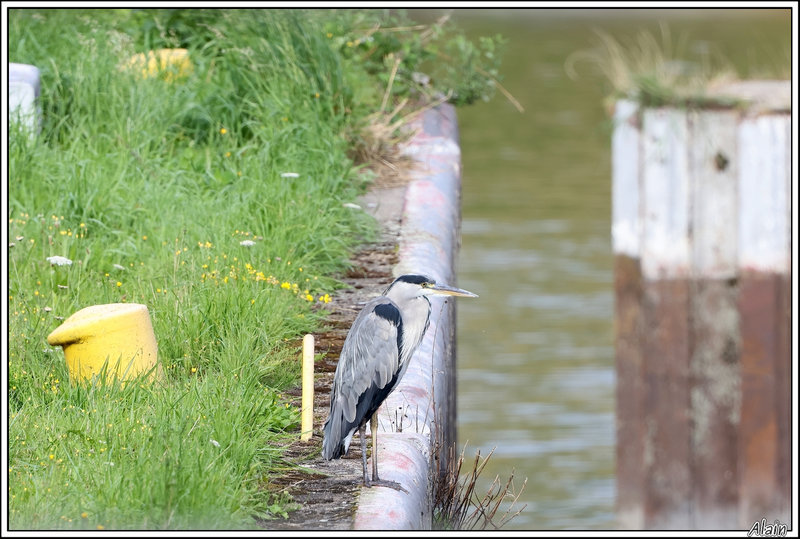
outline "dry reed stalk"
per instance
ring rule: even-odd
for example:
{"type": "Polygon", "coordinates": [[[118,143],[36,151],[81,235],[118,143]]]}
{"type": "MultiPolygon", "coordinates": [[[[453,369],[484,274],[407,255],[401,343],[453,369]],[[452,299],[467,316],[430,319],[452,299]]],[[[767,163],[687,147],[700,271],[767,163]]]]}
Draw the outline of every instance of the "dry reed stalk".
{"type": "Polygon", "coordinates": [[[476,453],[470,472],[462,475],[465,447],[461,451],[456,460],[454,453],[455,447],[450,446],[446,472],[440,475],[434,487],[434,526],[439,529],[472,530],[499,529],[523,511],[527,504],[515,511],[513,509],[524,489],[527,482],[527,477],[517,493],[515,488],[513,470],[506,483],[502,484],[496,475],[488,490],[481,496],[476,493],[478,480],[493,453],[495,448],[482,460],[479,449],[476,453]],[[507,510],[498,515],[502,502],[510,500],[507,510]]]}

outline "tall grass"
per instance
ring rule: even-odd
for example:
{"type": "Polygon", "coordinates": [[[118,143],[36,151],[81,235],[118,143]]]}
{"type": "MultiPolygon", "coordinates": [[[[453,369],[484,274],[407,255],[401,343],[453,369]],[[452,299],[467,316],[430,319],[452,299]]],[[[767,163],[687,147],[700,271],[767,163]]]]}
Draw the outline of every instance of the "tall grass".
{"type": "Polygon", "coordinates": [[[215,10],[201,13],[141,10],[10,10],[10,61],[34,64],[42,70],[44,129],[33,140],[12,129],[9,146],[9,329],[8,386],[9,412],[9,527],[13,529],[157,529],[254,527],[254,516],[266,518],[285,512],[285,500],[274,499],[262,486],[280,456],[280,443],[296,429],[298,412],[281,401],[281,391],[298,380],[297,338],[320,325],[320,309],[338,284],[331,276],[346,266],[350,249],[373,232],[370,221],[342,204],[353,199],[365,184],[346,154],[345,133],[375,104],[353,100],[371,93],[351,86],[359,79],[356,66],[343,63],[324,27],[326,12],[215,10]],[[166,378],[154,384],[140,378],[109,386],[71,385],[61,349],[48,347],[45,337],[66,317],[87,305],[131,301],[149,306],[166,378]],[[139,77],[118,67],[135,53],[166,46],[187,46],[194,68],[187,77],[139,77]],[[51,265],[46,259],[57,254],[73,261],[69,266],[51,265]]]}
{"type": "Polygon", "coordinates": [[[713,88],[738,79],[736,71],[723,55],[699,48],[700,52],[692,51],[691,42],[684,36],[674,40],[667,23],[659,25],[658,36],[647,30],[637,32],[634,37],[621,41],[601,30],[595,31],[597,45],[591,49],[578,51],[568,58],[565,67],[570,77],[577,78],[577,64],[587,63],[595,67],[611,83],[611,99],[628,98],[636,100],[646,106],[660,106],[666,104],[683,105],[703,103],[732,104],[716,96],[711,96],[713,88]]]}

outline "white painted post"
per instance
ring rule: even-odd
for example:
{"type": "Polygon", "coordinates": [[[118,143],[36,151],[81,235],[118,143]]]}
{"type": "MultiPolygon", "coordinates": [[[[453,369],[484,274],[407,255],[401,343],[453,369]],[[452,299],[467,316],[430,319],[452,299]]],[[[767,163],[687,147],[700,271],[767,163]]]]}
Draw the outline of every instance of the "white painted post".
{"type": "Polygon", "coordinates": [[[688,277],[690,252],[688,239],[689,223],[689,202],[690,192],[688,162],[688,132],[686,110],[665,108],[661,109],[646,109],[643,113],[644,132],[643,149],[643,179],[641,208],[642,212],[642,271],[646,280],[688,277]]]}
{"type": "Polygon", "coordinates": [[[640,155],[639,148],[641,136],[637,123],[638,104],[628,100],[622,100],[616,103],[614,122],[615,127],[612,139],[613,180],[612,185],[612,245],[614,254],[639,258],[641,233],[640,226],[639,179],[640,155]]]}
{"type": "Polygon", "coordinates": [[[740,169],[739,181],[740,203],[738,234],[738,248],[741,268],[746,271],[762,271],[787,273],[790,269],[789,237],[791,224],[789,206],[789,179],[791,175],[790,115],[761,115],[743,119],[738,130],[739,154],[738,165],[740,169]]]}
{"type": "Polygon", "coordinates": [[[691,112],[689,116],[691,136],[689,149],[691,178],[691,205],[689,209],[691,217],[692,273],[694,278],[730,279],[737,274],[737,245],[735,239],[739,228],[737,216],[739,199],[736,187],[737,161],[737,139],[736,135],[739,113],[732,111],[701,110],[691,112]]]}
{"type": "Polygon", "coordinates": [[[9,122],[20,122],[31,136],[39,133],[41,129],[41,110],[38,102],[40,93],[40,73],[38,68],[32,65],[13,63],[9,63],[9,83],[8,107],[9,122]]]}

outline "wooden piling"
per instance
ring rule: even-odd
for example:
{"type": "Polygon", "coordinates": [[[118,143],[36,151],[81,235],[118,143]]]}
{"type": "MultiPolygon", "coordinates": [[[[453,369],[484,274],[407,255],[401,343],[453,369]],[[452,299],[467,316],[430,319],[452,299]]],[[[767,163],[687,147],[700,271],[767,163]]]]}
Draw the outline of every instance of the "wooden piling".
{"type": "Polygon", "coordinates": [[[789,187],[791,162],[788,107],[789,83],[738,84],[729,91],[747,102],[736,108],[641,108],[632,101],[617,102],[613,140],[613,215],[612,236],[615,259],[617,410],[617,508],[619,525],[626,528],[667,529],[748,529],[758,520],[789,522],[791,450],[790,321],[790,228],[789,187]]]}
{"type": "Polygon", "coordinates": [[[738,449],[741,466],[739,510],[742,516],[739,525],[750,527],[754,518],[787,523],[788,517],[791,468],[789,409],[791,400],[790,355],[790,220],[789,190],[791,170],[790,121],[788,115],[768,114],[744,120],[740,128],[741,164],[744,173],[739,177],[741,227],[738,237],[741,265],[741,279],[738,303],[741,320],[742,351],[741,360],[743,401],[738,449]]]}
{"type": "Polygon", "coordinates": [[[306,441],[311,439],[313,432],[313,413],[314,391],[314,336],[311,334],[306,334],[303,339],[302,358],[302,376],[301,421],[301,440],[306,441]]]}
{"type": "Polygon", "coordinates": [[[641,142],[637,104],[622,100],[616,106],[616,123],[612,141],[614,160],[612,191],[613,224],[612,239],[615,258],[615,292],[617,405],[616,426],[618,439],[626,441],[616,446],[617,477],[622,479],[617,482],[617,503],[619,520],[628,528],[641,528],[644,524],[644,507],[642,493],[644,489],[644,448],[645,434],[643,356],[643,298],[640,256],[641,241],[639,207],[639,150],[641,142]]]}
{"type": "Polygon", "coordinates": [[[691,214],[692,272],[690,276],[690,299],[689,322],[691,329],[689,404],[691,424],[690,463],[692,486],[689,498],[692,510],[691,527],[695,529],[714,529],[718,527],[735,526],[737,513],[737,477],[736,424],[741,403],[741,379],[739,373],[739,320],[736,299],[738,207],[736,181],[738,171],[736,130],[739,113],[729,110],[709,110],[689,112],[691,140],[689,147],[689,174],[692,179],[691,214]]]}

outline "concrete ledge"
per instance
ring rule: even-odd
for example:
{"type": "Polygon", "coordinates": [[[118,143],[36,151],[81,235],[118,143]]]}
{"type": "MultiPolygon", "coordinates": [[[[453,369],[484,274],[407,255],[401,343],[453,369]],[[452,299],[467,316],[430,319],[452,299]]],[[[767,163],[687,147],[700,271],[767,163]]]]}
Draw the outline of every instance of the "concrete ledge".
{"type": "Polygon", "coordinates": [[[430,529],[431,519],[429,485],[429,456],[430,440],[429,436],[413,433],[385,433],[381,432],[378,439],[379,462],[381,479],[394,481],[401,484],[409,493],[405,493],[384,487],[362,488],[354,521],[354,528],[359,530],[412,529],[430,529]]]}
{"type": "MultiPolygon", "coordinates": [[[[437,440],[446,447],[455,440],[455,324],[452,300],[431,297],[432,310],[429,328],[398,388],[387,399],[379,412],[378,460],[380,477],[400,483],[408,493],[382,487],[362,488],[353,528],[365,530],[431,529],[432,483],[439,458],[437,440]]],[[[454,265],[460,243],[460,219],[461,168],[455,109],[449,105],[443,105],[420,115],[411,127],[418,130],[403,150],[417,160],[419,166],[406,190],[400,237],[399,263],[394,270],[395,276],[410,273],[426,274],[439,282],[455,284],[454,265]]]]}

